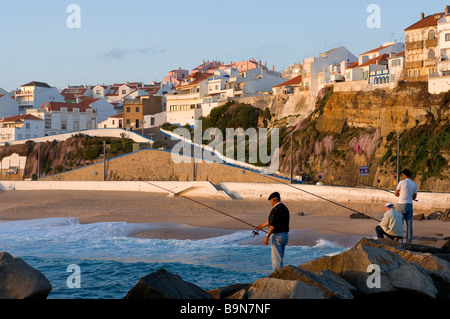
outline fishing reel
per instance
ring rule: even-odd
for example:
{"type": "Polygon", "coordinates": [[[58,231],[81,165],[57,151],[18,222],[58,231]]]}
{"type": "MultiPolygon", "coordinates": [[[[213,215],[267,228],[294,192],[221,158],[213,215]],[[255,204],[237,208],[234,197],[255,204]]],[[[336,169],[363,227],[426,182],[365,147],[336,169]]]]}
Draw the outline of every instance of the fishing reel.
{"type": "Polygon", "coordinates": [[[259,231],[255,230],[252,231],[253,237],[259,236],[259,231]]]}

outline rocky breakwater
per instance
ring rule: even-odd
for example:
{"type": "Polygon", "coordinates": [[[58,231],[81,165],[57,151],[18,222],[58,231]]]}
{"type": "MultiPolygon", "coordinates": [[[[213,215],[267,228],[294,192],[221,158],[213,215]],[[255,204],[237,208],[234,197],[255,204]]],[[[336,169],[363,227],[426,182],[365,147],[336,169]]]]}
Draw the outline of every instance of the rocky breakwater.
{"type": "Polygon", "coordinates": [[[15,258],[6,252],[0,252],[0,299],[46,299],[52,288],[51,284],[43,274],[35,269],[19,258],[15,258]]]}
{"type": "Polygon", "coordinates": [[[179,276],[171,274],[164,270],[160,270],[141,279],[135,287],[130,290],[125,299],[212,299],[355,299],[393,297],[411,297],[423,299],[450,299],[450,240],[441,248],[410,244],[401,244],[388,239],[378,240],[364,238],[352,248],[338,255],[325,257],[297,266],[286,266],[265,278],[261,278],[252,283],[236,284],[207,291],[201,289],[193,284],[184,282],[179,276]]]}

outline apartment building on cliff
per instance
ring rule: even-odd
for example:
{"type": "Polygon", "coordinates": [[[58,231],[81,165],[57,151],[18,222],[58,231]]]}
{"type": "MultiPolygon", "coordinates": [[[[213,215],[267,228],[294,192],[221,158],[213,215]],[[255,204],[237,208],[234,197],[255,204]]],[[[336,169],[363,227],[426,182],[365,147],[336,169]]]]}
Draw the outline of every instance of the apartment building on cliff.
{"type": "Polygon", "coordinates": [[[437,58],[437,71],[430,75],[428,84],[429,86],[429,92],[435,94],[446,92],[450,89],[450,17],[449,8],[447,5],[445,14],[438,22],[437,27],[437,31],[438,47],[437,52],[440,54],[437,58]]]}
{"type": "Polygon", "coordinates": [[[10,142],[17,140],[26,140],[30,139],[44,136],[44,121],[40,118],[30,114],[24,114],[20,115],[17,115],[0,120],[0,143],[10,142]]]}
{"type": "Polygon", "coordinates": [[[438,71],[438,59],[440,55],[439,48],[440,41],[438,37],[438,22],[445,16],[449,15],[449,6],[445,6],[445,12],[435,13],[427,16],[422,12],[420,16],[420,20],[405,29],[405,56],[406,62],[405,66],[406,70],[406,76],[408,81],[428,81],[429,76],[438,71]]]}
{"type": "Polygon", "coordinates": [[[43,103],[47,101],[60,102],[65,102],[64,96],[60,94],[57,88],[49,86],[47,83],[34,81],[23,85],[19,89],[15,91],[15,99],[19,104],[19,113],[25,113],[29,109],[36,109],[40,107],[43,103]]]}

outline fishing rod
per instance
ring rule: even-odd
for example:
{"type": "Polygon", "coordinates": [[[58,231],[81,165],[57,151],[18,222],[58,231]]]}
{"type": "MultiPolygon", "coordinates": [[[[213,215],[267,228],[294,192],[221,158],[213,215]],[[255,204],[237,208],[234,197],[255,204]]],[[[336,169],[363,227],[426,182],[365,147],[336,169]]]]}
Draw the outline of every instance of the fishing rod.
{"type": "Polygon", "coordinates": [[[312,193],[302,189],[294,187],[293,185],[284,183],[276,179],[272,178],[268,175],[262,175],[269,179],[281,184],[286,185],[295,189],[303,192],[315,197],[319,198],[323,200],[331,203],[346,209],[352,211],[356,213],[367,217],[376,221],[381,222],[381,221],[373,217],[360,212],[356,210],[338,203],[318,195],[312,193]]]}
{"type": "MultiPolygon", "coordinates": [[[[253,228],[252,232],[254,236],[258,236],[260,232],[256,230],[256,226],[253,225],[241,219],[231,215],[218,209],[208,205],[201,202],[185,196],[178,196],[188,200],[195,203],[210,209],[214,211],[236,220],[253,228]]],[[[170,190],[160,186],[147,181],[144,181],[147,183],[153,186],[173,194],[176,194],[176,192],[170,190]]],[[[261,231],[267,233],[267,231],[261,229],[261,231]]]]}
{"type": "MultiPolygon", "coordinates": [[[[384,191],[389,193],[391,194],[395,194],[395,192],[385,189],[380,188],[372,185],[357,181],[356,181],[346,178],[338,176],[339,181],[341,179],[345,180],[359,184],[374,188],[378,190],[384,191]]],[[[416,199],[412,199],[417,202],[419,201],[416,199]]]]}

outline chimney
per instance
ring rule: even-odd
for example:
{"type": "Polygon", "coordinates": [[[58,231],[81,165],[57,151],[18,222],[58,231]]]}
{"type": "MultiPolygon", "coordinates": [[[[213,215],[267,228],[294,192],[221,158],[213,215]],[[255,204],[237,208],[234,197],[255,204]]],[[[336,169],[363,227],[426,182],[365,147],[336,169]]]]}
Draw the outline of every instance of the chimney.
{"type": "Polygon", "coordinates": [[[424,12],[422,12],[421,15],[421,20],[423,20],[425,16],[424,17],[424,12]]]}
{"type": "Polygon", "coordinates": [[[448,15],[450,12],[450,6],[447,5],[445,8],[445,15],[448,15]]]}

